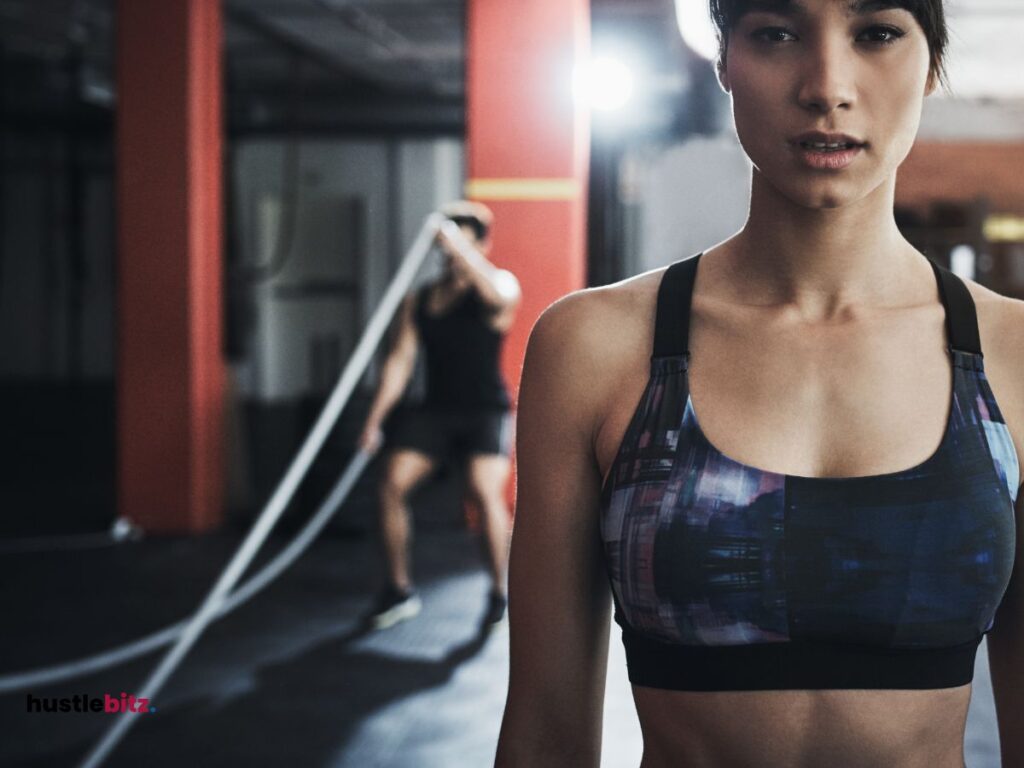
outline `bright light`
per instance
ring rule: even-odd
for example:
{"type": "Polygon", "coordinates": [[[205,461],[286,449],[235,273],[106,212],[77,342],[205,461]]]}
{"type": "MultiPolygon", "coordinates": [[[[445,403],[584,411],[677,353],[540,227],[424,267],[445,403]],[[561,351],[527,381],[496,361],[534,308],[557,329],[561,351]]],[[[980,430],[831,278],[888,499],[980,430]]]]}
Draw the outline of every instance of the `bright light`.
{"type": "Polygon", "coordinates": [[[717,56],[718,46],[715,29],[710,17],[707,0],[675,0],[676,15],[680,32],[686,45],[700,56],[708,60],[712,60],[717,56]]]}
{"type": "Polygon", "coordinates": [[[976,253],[973,248],[964,244],[956,245],[950,252],[951,267],[950,268],[953,273],[962,278],[969,279],[976,279],[976,253]]]}
{"type": "Polygon", "coordinates": [[[576,93],[590,104],[593,109],[601,111],[614,111],[622,108],[631,100],[634,88],[634,76],[630,67],[620,59],[608,57],[598,57],[577,69],[575,87],[576,93]]]}

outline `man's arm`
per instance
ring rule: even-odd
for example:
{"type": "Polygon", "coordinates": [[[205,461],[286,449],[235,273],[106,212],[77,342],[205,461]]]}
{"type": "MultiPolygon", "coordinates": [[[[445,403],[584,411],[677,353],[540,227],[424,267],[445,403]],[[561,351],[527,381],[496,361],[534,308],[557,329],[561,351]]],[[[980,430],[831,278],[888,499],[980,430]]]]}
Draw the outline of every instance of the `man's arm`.
{"type": "Polygon", "coordinates": [[[464,271],[483,302],[493,308],[496,312],[506,310],[517,305],[521,298],[521,290],[519,282],[512,272],[496,267],[477,251],[454,223],[447,220],[442,226],[438,236],[452,248],[454,258],[459,260],[464,271]]]}
{"type": "Polygon", "coordinates": [[[397,317],[397,325],[392,346],[382,367],[380,382],[367,418],[367,425],[379,426],[403,394],[414,369],[419,343],[418,334],[414,320],[414,313],[417,296],[416,292],[410,292],[404,299],[397,317]]]}

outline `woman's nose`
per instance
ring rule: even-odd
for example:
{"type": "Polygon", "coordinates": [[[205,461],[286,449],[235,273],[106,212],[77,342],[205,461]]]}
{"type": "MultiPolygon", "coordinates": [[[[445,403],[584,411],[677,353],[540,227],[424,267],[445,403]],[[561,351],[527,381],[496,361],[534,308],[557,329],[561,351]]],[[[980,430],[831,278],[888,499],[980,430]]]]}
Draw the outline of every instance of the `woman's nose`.
{"type": "Polygon", "coordinates": [[[808,109],[826,113],[842,107],[853,107],[856,98],[855,77],[855,63],[845,41],[831,40],[822,40],[808,45],[804,59],[801,63],[798,98],[800,105],[808,109]]]}

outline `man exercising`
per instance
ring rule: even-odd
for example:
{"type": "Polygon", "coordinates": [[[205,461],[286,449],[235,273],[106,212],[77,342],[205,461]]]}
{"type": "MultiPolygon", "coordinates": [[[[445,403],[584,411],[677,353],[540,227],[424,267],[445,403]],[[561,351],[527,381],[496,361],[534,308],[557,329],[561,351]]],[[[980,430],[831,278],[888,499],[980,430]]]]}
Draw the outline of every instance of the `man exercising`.
{"type": "Polygon", "coordinates": [[[446,260],[439,279],[407,294],[400,308],[393,344],[382,369],[381,380],[358,444],[363,450],[374,454],[383,443],[382,423],[405,391],[421,344],[426,355],[426,392],[422,406],[398,410],[389,429],[389,439],[378,493],[382,544],[388,567],[388,581],[377,598],[369,618],[375,628],[385,628],[419,613],[422,604],[409,572],[410,518],[406,500],[411,491],[430,475],[440,459],[456,456],[467,459],[467,492],[481,511],[492,581],[484,623],[493,627],[504,622],[507,602],[506,577],[510,529],[505,491],[510,472],[513,421],[510,399],[500,373],[499,358],[503,338],[513,322],[522,293],[515,275],[488,262],[492,213],[484,204],[461,201],[444,206],[440,211],[457,229],[446,222],[436,238],[446,260]]]}

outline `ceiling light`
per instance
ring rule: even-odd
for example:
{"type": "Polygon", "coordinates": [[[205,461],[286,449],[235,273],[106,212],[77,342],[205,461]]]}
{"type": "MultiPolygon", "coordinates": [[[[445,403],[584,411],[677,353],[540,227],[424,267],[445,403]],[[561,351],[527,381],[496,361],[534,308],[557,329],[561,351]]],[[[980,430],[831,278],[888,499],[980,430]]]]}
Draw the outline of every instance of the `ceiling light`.
{"type": "Polygon", "coordinates": [[[718,44],[715,29],[710,17],[707,0],[675,0],[677,23],[685,44],[700,56],[708,60],[713,60],[718,54],[718,44]]]}
{"type": "Polygon", "coordinates": [[[630,102],[634,89],[634,76],[632,68],[621,59],[609,56],[599,56],[577,70],[575,87],[577,94],[588,102],[595,111],[612,111],[620,109],[630,102]]]}

